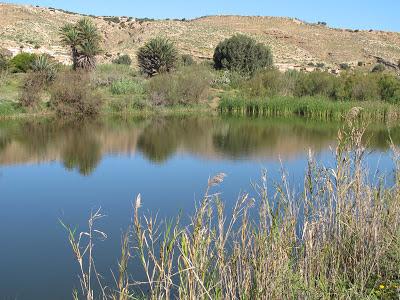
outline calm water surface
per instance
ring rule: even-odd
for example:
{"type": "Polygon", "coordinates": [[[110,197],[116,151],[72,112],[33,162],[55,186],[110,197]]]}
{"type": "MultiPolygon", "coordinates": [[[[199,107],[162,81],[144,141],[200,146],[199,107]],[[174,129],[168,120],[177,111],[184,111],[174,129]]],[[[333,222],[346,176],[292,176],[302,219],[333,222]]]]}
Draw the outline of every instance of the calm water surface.
{"type": "MultiPolygon", "coordinates": [[[[340,124],[300,120],[192,118],[105,120],[81,124],[68,124],[45,120],[32,122],[24,121],[4,121],[0,123],[0,299],[71,299],[71,290],[78,285],[77,275],[78,270],[70,249],[65,232],[59,223],[58,219],[84,230],[89,212],[100,207],[107,216],[98,224],[108,235],[108,239],[95,245],[97,267],[107,280],[111,280],[110,267],[115,268],[118,259],[121,234],[130,221],[133,201],[138,193],[142,194],[143,210],[159,214],[160,219],[175,216],[181,209],[185,217],[192,212],[195,202],[200,199],[209,177],[221,172],[229,175],[219,189],[228,206],[235,201],[239,193],[246,191],[254,195],[250,182],[258,181],[263,168],[268,169],[270,182],[279,181],[280,160],[289,174],[289,178],[294,188],[300,190],[307,161],[308,149],[313,149],[318,160],[328,165],[333,164],[330,148],[335,145],[335,138],[340,124]]],[[[367,161],[372,171],[391,172],[392,168],[388,144],[388,128],[383,125],[373,125],[367,133],[371,152],[367,161]]],[[[400,127],[393,127],[390,134],[396,144],[400,144],[400,127]]],[[[141,271],[132,269],[132,273],[141,271]]]]}

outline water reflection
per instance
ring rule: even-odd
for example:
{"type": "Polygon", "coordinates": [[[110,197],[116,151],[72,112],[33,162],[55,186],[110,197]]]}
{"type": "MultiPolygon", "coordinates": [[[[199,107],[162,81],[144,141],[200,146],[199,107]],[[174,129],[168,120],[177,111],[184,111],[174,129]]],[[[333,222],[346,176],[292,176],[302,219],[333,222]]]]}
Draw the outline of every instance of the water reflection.
{"type": "MultiPolygon", "coordinates": [[[[340,124],[334,123],[323,123],[298,119],[291,120],[273,119],[249,119],[193,117],[189,118],[164,118],[123,120],[119,119],[110,119],[87,123],[65,123],[52,120],[28,121],[0,121],[0,165],[38,163],[48,161],[59,161],[69,170],[76,170],[83,175],[90,175],[105,155],[112,154],[134,154],[138,151],[151,162],[161,164],[177,153],[188,153],[211,159],[246,159],[290,157],[303,153],[310,147],[318,152],[333,144],[340,124]]],[[[382,150],[388,149],[388,128],[384,125],[370,126],[367,137],[372,148],[382,150]]],[[[400,144],[400,126],[390,128],[390,134],[396,144],[400,144]]]]}

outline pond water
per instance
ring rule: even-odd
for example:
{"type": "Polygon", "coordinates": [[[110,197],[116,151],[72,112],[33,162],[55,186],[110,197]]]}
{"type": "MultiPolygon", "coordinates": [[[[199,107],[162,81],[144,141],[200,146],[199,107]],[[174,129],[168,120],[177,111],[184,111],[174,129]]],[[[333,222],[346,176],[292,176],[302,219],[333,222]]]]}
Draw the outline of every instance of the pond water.
{"type": "MultiPolygon", "coordinates": [[[[228,176],[218,189],[228,206],[235,201],[240,192],[246,191],[255,194],[250,183],[260,179],[261,170],[267,168],[270,182],[279,181],[281,164],[287,172],[294,189],[301,189],[309,149],[313,150],[317,159],[328,165],[333,163],[330,147],[334,147],[339,124],[304,120],[211,118],[205,117],[134,119],[110,119],[87,123],[61,123],[49,120],[31,121],[4,121],[0,123],[0,299],[71,299],[72,288],[79,287],[77,277],[78,269],[67,240],[67,236],[59,221],[78,226],[78,230],[84,229],[90,211],[100,207],[106,216],[98,226],[109,235],[106,241],[96,243],[95,250],[98,270],[104,275],[106,280],[111,280],[110,268],[115,268],[119,254],[121,235],[130,222],[133,202],[138,193],[142,194],[143,210],[159,215],[159,219],[176,216],[181,209],[184,216],[188,216],[204,191],[209,177],[223,171],[228,176]]],[[[368,162],[372,171],[390,172],[393,168],[388,145],[388,128],[384,125],[371,125],[366,134],[370,151],[368,162]]],[[[391,127],[391,136],[396,144],[400,144],[400,127],[391,127]]]]}

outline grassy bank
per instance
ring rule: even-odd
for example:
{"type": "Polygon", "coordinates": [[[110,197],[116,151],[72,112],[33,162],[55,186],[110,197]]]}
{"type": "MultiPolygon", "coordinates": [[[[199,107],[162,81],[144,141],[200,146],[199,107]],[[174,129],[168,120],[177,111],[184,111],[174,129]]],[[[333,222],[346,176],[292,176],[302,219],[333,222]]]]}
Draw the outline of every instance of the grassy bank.
{"type": "Polygon", "coordinates": [[[400,111],[398,100],[400,96],[400,80],[392,74],[344,74],[338,77],[325,73],[317,72],[307,74],[291,71],[282,74],[276,70],[263,70],[250,77],[233,72],[213,70],[208,64],[202,64],[178,67],[174,72],[163,74],[148,78],[127,65],[108,64],[99,66],[92,72],[72,72],[64,67],[56,73],[54,81],[43,82],[44,73],[8,74],[4,73],[3,80],[0,84],[0,118],[32,117],[55,114],[62,116],[84,115],[88,111],[96,115],[117,114],[127,116],[174,115],[207,114],[219,114],[268,117],[272,116],[287,117],[297,116],[319,120],[342,120],[354,106],[360,108],[359,118],[382,122],[400,119],[400,111]]]}
{"type": "Polygon", "coordinates": [[[397,105],[375,101],[332,101],[323,97],[307,97],[297,98],[288,96],[286,97],[273,97],[265,99],[246,99],[236,96],[223,96],[219,104],[219,113],[238,116],[289,117],[297,116],[321,120],[333,120],[337,121],[342,120],[348,115],[350,111],[357,112],[361,119],[384,122],[392,120],[397,120],[400,116],[400,107],[397,105]]]}
{"type": "Polygon", "coordinates": [[[400,292],[400,209],[399,152],[393,148],[396,167],[394,185],[383,185],[384,179],[377,184],[369,181],[368,170],[365,164],[365,149],[361,142],[364,129],[351,126],[339,132],[336,152],[336,164],[331,168],[319,165],[310,153],[308,168],[305,173],[303,190],[293,194],[286,172],[282,172],[281,182],[275,187],[268,186],[266,172],[255,188],[258,196],[255,200],[247,194],[240,196],[232,210],[228,211],[217,188],[226,176],[222,173],[209,179],[204,196],[197,206],[189,224],[181,224],[179,216],[170,221],[160,222],[150,216],[142,216],[141,209],[147,203],[140,195],[136,198],[131,225],[123,236],[120,260],[115,274],[115,287],[104,286],[101,277],[94,267],[93,244],[97,237],[104,238],[105,234],[97,229],[97,221],[103,217],[100,211],[93,213],[89,221],[89,229],[83,234],[89,237],[87,243],[82,240],[79,234],[64,225],[68,232],[70,243],[79,266],[82,285],[82,291],[75,291],[75,298],[93,299],[94,289],[102,298],[121,299],[143,298],[156,299],[396,299],[400,292]],[[142,266],[142,270],[130,267],[138,264],[142,266]],[[276,190],[272,198],[270,188],[276,190]],[[137,280],[143,275],[147,280],[137,280]]]}

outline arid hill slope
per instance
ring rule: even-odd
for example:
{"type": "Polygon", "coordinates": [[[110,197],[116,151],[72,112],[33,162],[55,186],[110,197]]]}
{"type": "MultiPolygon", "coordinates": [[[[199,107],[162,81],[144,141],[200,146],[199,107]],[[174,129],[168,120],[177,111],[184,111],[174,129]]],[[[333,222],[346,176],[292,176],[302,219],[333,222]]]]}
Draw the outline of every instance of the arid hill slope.
{"type": "MultiPolygon", "coordinates": [[[[400,33],[377,31],[372,30],[366,31],[335,29],[320,25],[306,23],[296,19],[269,17],[211,16],[187,21],[169,20],[145,21],[126,17],[114,18],[96,17],[92,16],[93,20],[97,23],[104,37],[104,52],[102,60],[108,60],[120,53],[134,55],[137,49],[150,38],[159,35],[164,35],[176,42],[181,52],[191,54],[199,59],[211,59],[213,50],[219,41],[236,33],[243,33],[251,35],[259,41],[269,45],[273,50],[276,64],[282,69],[295,66],[304,67],[310,64],[322,63],[333,68],[344,62],[354,66],[359,62],[374,64],[377,56],[396,64],[400,57],[400,33]]],[[[43,52],[49,53],[62,62],[69,62],[68,49],[61,47],[58,36],[58,29],[67,22],[73,22],[82,17],[81,15],[50,8],[5,4],[0,3],[0,47],[9,49],[15,53],[22,51],[43,52]]]]}

